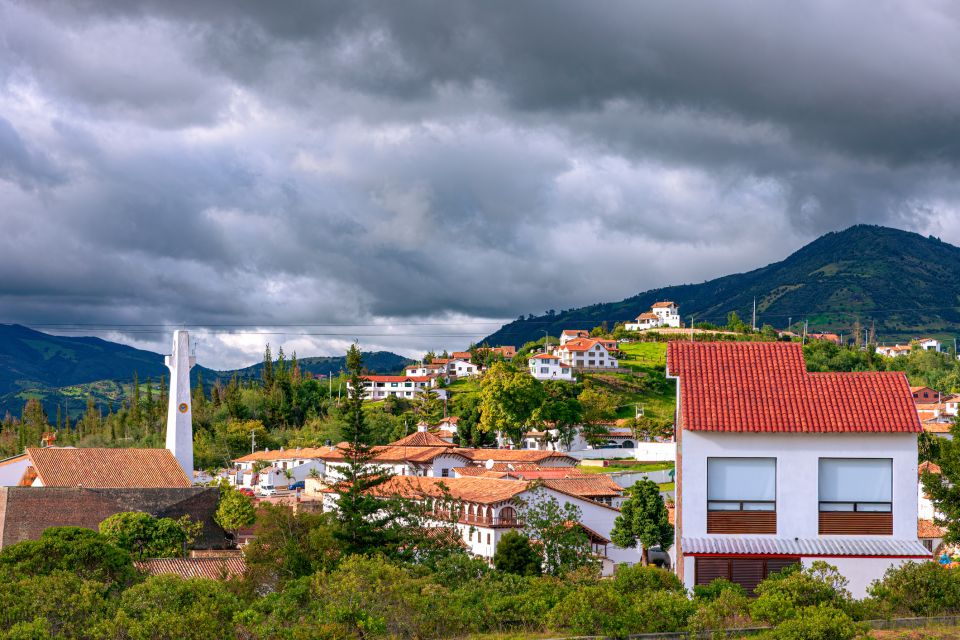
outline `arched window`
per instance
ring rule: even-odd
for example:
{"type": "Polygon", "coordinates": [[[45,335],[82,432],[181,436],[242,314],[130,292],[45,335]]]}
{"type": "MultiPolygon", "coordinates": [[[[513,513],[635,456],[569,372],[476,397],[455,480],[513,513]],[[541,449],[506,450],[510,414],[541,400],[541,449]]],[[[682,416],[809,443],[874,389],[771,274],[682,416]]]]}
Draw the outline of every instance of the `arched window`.
{"type": "Polygon", "coordinates": [[[634,448],[634,443],[630,440],[626,440],[622,443],[621,447],[626,449],[629,448],[634,448]]]}
{"type": "Polygon", "coordinates": [[[516,523],[516,513],[513,507],[507,506],[502,508],[501,508],[499,516],[501,524],[516,523]]]}

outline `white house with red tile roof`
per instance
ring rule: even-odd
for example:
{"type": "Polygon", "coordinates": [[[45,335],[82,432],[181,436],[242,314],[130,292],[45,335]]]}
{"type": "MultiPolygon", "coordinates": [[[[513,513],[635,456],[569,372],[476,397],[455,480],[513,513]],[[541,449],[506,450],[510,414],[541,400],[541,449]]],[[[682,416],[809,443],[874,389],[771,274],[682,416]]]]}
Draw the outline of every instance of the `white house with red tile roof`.
{"type": "Polygon", "coordinates": [[[921,429],[905,374],[897,372],[807,373],[799,343],[699,343],[678,341],[667,344],[667,375],[677,380],[676,569],[687,588],[725,576],[750,589],[770,573],[790,563],[824,560],[839,568],[854,595],[861,598],[872,580],[882,577],[887,568],[913,560],[929,560],[930,554],[917,539],[917,436],[921,429]]]}
{"type": "MultiPolygon", "coordinates": [[[[363,377],[364,391],[364,400],[383,400],[390,396],[411,399],[419,392],[436,387],[438,376],[434,375],[417,376],[401,375],[367,375],[363,377]]],[[[351,389],[351,385],[348,380],[346,388],[351,389]]]]}
{"type": "Polygon", "coordinates": [[[618,368],[618,361],[605,344],[609,344],[605,341],[591,338],[578,338],[569,341],[557,348],[555,352],[561,362],[577,369],[593,369],[618,368]]]}
{"type": "MultiPolygon", "coordinates": [[[[396,497],[421,501],[437,516],[433,526],[453,524],[471,553],[490,562],[502,535],[511,530],[522,530],[525,525],[524,514],[527,507],[540,501],[554,499],[561,505],[572,504],[580,510],[580,525],[587,530],[595,552],[603,562],[606,574],[610,574],[615,563],[636,563],[641,558],[638,550],[620,548],[610,542],[609,537],[620,510],[586,496],[613,496],[614,490],[596,481],[585,483],[554,481],[550,487],[544,482],[534,482],[518,479],[480,477],[476,476],[443,478],[395,476],[372,490],[376,495],[388,498],[396,497]]],[[[335,508],[333,501],[327,501],[328,508],[335,508]]]]}
{"type": "Polygon", "coordinates": [[[574,378],[572,366],[563,362],[558,355],[550,354],[540,354],[532,356],[528,360],[528,367],[531,375],[539,380],[559,380],[572,381],[574,378]]]}
{"type": "Polygon", "coordinates": [[[635,321],[625,323],[625,329],[629,331],[634,331],[650,329],[660,327],[680,327],[681,323],[678,306],[674,303],[670,301],[662,301],[653,304],[650,311],[642,313],[633,320],[635,321]]]}
{"type": "Polygon", "coordinates": [[[589,331],[585,330],[562,330],[559,341],[560,345],[562,345],[571,340],[579,338],[589,338],[589,331]]]}
{"type": "Polygon", "coordinates": [[[943,347],[941,341],[931,338],[922,337],[915,340],[914,342],[919,349],[929,351],[942,352],[946,351],[943,347]]]}
{"type": "Polygon", "coordinates": [[[909,345],[894,344],[889,346],[878,346],[875,348],[875,352],[880,355],[887,357],[895,357],[907,355],[912,351],[912,347],[909,345]]]}

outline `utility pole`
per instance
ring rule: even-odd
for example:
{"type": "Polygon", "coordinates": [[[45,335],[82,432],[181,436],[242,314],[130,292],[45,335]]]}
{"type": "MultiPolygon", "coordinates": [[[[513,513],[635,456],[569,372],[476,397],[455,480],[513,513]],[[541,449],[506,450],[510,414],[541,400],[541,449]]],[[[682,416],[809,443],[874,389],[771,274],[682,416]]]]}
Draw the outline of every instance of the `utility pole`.
{"type": "Polygon", "coordinates": [[[754,297],[753,300],[752,324],[752,327],[753,331],[757,331],[756,320],[756,297],[754,297]]]}
{"type": "Polygon", "coordinates": [[[256,451],[255,444],[256,446],[255,435],[255,430],[251,430],[251,453],[255,453],[256,451]]]}
{"type": "Polygon", "coordinates": [[[694,323],[693,321],[694,317],[692,314],[690,317],[690,339],[692,343],[694,340],[694,323]]]}

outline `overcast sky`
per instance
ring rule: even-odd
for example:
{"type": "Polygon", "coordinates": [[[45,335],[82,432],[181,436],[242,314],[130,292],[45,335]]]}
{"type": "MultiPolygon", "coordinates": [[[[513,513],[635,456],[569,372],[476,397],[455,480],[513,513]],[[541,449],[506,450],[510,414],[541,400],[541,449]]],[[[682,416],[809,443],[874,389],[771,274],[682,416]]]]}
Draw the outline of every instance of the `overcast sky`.
{"type": "MultiPolygon", "coordinates": [[[[886,224],[960,242],[960,7],[948,1],[789,2],[484,1],[204,2],[200,0],[0,2],[0,323],[182,324],[198,331],[201,363],[220,368],[254,362],[267,341],[303,356],[339,354],[357,336],[365,349],[389,349],[410,355],[435,347],[459,348],[521,314],[621,299],[648,288],[708,279],[777,261],[822,233],[862,222],[886,224]],[[225,329],[274,331],[226,335],[225,329]]],[[[169,337],[139,332],[100,331],[106,337],[164,352],[169,337]]]]}

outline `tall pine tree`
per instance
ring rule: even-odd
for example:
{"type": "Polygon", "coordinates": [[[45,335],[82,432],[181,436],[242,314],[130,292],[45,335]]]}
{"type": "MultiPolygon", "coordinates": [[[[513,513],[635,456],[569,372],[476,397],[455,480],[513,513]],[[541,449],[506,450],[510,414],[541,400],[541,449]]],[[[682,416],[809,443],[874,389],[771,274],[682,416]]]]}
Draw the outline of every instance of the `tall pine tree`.
{"type": "Polygon", "coordinates": [[[370,443],[370,435],[363,412],[364,392],[361,352],[355,343],[347,352],[346,363],[350,378],[350,387],[343,411],[345,424],[342,431],[346,444],[344,455],[347,465],[343,472],[344,478],[339,498],[337,515],[339,526],[335,534],[343,546],[344,554],[384,551],[388,544],[391,533],[388,526],[395,518],[389,509],[385,509],[383,501],[371,495],[371,489],[385,482],[390,476],[379,466],[372,464],[375,455],[370,443]]]}
{"type": "Polygon", "coordinates": [[[267,342],[265,349],[262,372],[261,373],[261,377],[264,387],[268,389],[272,387],[274,382],[274,366],[270,346],[267,342]]]}

